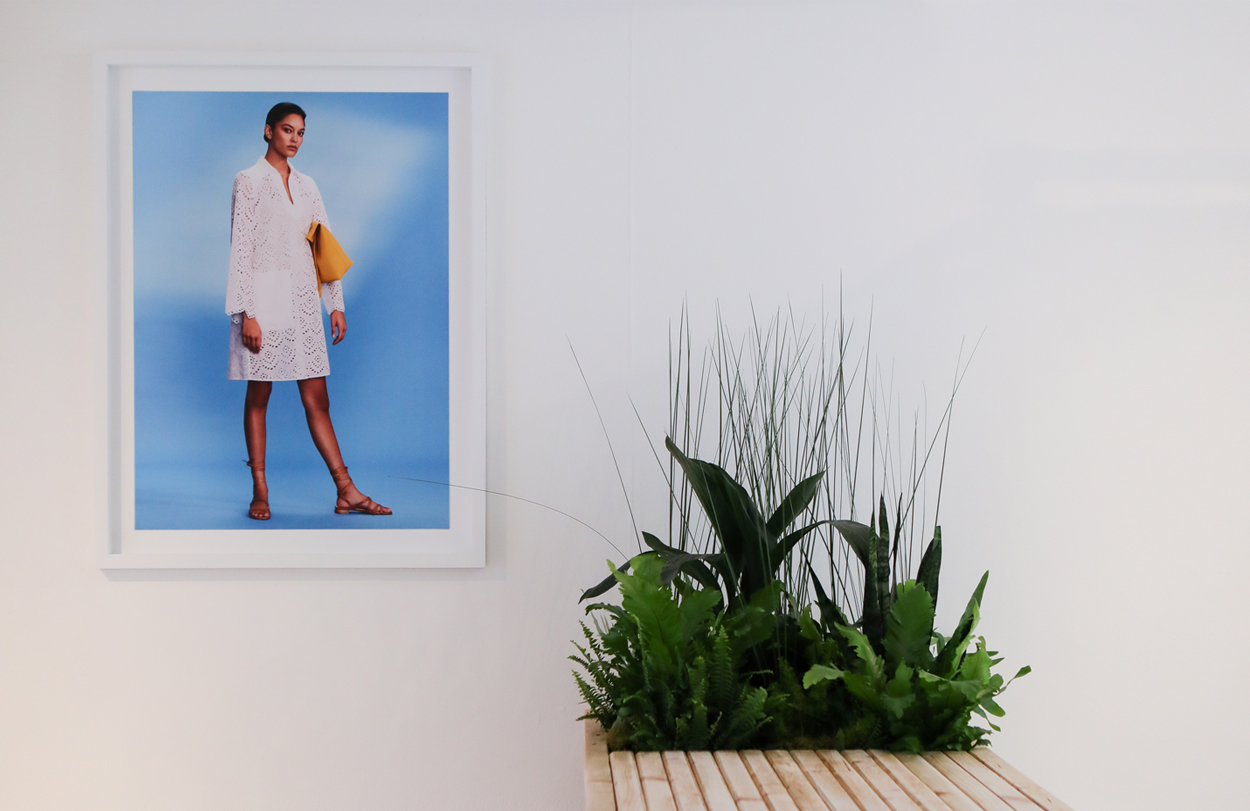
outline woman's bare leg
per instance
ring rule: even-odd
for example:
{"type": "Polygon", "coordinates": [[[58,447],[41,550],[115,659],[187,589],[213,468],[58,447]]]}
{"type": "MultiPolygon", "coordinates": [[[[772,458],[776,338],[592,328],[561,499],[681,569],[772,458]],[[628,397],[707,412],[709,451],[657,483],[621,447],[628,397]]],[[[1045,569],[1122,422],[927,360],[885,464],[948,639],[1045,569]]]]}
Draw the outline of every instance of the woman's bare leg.
{"type": "Polygon", "coordinates": [[[324,376],[297,381],[310,432],[315,445],[322,456],[335,482],[338,492],[336,510],[351,509],[372,514],[391,514],[391,510],[376,504],[356,488],[349,475],[343,461],[330,416],[328,393],[324,376]]]}
{"type": "Polygon", "coordinates": [[[248,464],[252,471],[253,485],[253,499],[249,509],[249,516],[258,520],[267,520],[270,516],[267,485],[264,470],[266,450],[266,422],[267,406],[272,389],[272,381],[248,381],[244,412],[244,434],[249,458],[248,464]]]}

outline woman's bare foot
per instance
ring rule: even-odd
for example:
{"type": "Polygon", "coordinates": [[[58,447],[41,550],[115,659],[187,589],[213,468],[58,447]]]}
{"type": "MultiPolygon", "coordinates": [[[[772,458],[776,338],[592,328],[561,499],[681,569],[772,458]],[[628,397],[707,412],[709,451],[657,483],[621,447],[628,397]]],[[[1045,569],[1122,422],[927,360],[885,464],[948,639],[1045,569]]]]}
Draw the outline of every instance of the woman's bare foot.
{"type": "Polygon", "coordinates": [[[253,497],[249,509],[249,517],[256,520],[269,520],[271,516],[268,500],[268,493],[267,484],[264,473],[264,465],[247,462],[248,466],[252,469],[253,487],[253,497]]]}
{"type": "Polygon", "coordinates": [[[338,495],[334,511],[338,514],[347,514],[354,512],[370,515],[392,515],[391,509],[378,504],[357,489],[348,474],[346,466],[331,472],[338,491],[338,495]]]}

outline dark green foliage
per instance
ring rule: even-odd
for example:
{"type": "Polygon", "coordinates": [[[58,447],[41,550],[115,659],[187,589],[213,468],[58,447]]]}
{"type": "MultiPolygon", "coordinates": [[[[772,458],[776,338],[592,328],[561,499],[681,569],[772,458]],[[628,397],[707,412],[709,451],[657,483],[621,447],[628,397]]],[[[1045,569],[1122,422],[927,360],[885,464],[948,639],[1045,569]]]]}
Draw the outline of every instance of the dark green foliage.
{"type": "MultiPolygon", "coordinates": [[[[955,634],[947,641],[933,631],[933,600],[927,589],[912,580],[899,585],[898,595],[886,620],[885,655],[879,656],[870,641],[862,632],[844,625],[838,629],[855,650],[855,658],[846,665],[814,664],[804,677],[804,688],[812,689],[840,681],[859,701],[865,716],[872,718],[871,732],[855,746],[913,751],[941,749],[967,750],[986,743],[990,730],[969,724],[973,712],[982,716],[996,732],[999,728],[989,720],[989,715],[1000,716],[1004,713],[994,699],[1007,685],[1001,676],[991,672],[993,654],[986,650],[984,639],[973,636],[986,577],[982,579],[955,634]],[[968,654],[967,648],[975,638],[976,650],[968,654]]],[[[1027,666],[1017,673],[1017,677],[1030,672],[1027,666]]]]}
{"type": "Polygon", "coordinates": [[[744,748],[749,747],[810,748],[967,749],[984,744],[991,731],[969,723],[974,712],[986,719],[1004,714],[994,698],[1008,686],[991,668],[999,662],[975,633],[988,573],[981,579],[953,635],[947,640],[933,628],[941,561],[941,531],[937,527],[912,580],[892,581],[902,521],[896,518],[893,539],[884,500],[869,526],[851,521],[831,521],[864,567],[862,611],[853,625],[824,587],[807,559],[802,561],[820,618],[785,591],[778,574],[798,541],[816,524],[782,535],[808,508],[822,477],[819,473],[799,482],[766,521],[744,488],[718,466],[684,456],[670,441],[668,445],[708,517],[720,547],[710,554],[689,554],[642,533],[650,551],[612,569],[611,577],[582,595],[586,600],[619,585],[622,605],[594,604],[586,609],[597,616],[594,631],[583,624],[584,643],[573,658],[586,672],[574,674],[588,713],[609,731],[609,747],[641,750],[744,748]]]}
{"type": "Polygon", "coordinates": [[[731,606],[748,601],[756,591],[769,587],[777,578],[778,572],[795,546],[822,522],[810,524],[786,535],[781,535],[806,509],[817,493],[824,472],[819,472],[801,481],[783,499],[772,515],[766,521],[746,490],[718,465],[686,457],[669,438],[665,445],[680,466],[705,512],[721,547],[719,553],[704,555],[690,555],[662,544],[653,536],[644,535],[648,544],[667,559],[669,579],[679,573],[690,574],[698,579],[697,570],[706,561],[720,577],[720,586],[731,606]]]}
{"type": "Polygon", "coordinates": [[[570,657],[584,668],[588,678],[575,674],[579,689],[589,708],[585,717],[596,718],[609,732],[610,746],[637,750],[734,749],[748,744],[768,720],[769,690],[746,682],[739,662],[745,651],[772,633],[773,613],[760,606],[747,606],[735,613],[714,613],[722,598],[718,591],[666,587],[661,580],[662,561],[656,553],[647,553],[631,560],[634,575],[613,571],[622,592],[622,606],[592,605],[587,611],[604,611],[614,619],[610,626],[595,633],[583,624],[586,646],[577,645],[581,655],[570,657]]]}

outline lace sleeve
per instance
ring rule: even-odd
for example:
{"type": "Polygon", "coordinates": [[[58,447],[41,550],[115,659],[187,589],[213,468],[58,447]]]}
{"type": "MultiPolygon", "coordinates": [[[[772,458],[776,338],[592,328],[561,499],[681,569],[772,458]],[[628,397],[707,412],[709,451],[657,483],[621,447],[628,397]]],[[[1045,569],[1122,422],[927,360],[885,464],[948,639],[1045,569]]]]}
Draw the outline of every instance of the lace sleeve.
{"type": "Polygon", "coordinates": [[[257,218],[256,213],[258,197],[251,180],[241,172],[235,179],[232,198],[231,231],[231,247],[225,312],[230,315],[245,313],[250,318],[255,316],[252,282],[253,278],[253,256],[257,218]]]}
{"type": "MultiPolygon", "coordinates": [[[[327,312],[337,311],[345,311],[344,301],[342,293],[341,282],[337,280],[322,284],[322,300],[327,312]]],[[[330,226],[324,204],[318,189],[314,185],[312,221],[323,224],[328,230],[330,226]]]]}

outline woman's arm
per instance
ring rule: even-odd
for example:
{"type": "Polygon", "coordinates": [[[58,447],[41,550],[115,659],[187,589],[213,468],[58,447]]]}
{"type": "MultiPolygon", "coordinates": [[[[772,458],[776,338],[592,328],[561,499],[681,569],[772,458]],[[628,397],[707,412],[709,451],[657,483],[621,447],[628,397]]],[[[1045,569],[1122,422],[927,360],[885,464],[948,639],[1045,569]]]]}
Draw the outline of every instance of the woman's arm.
{"type": "Polygon", "coordinates": [[[239,173],[235,179],[232,198],[230,259],[227,284],[226,313],[230,315],[243,314],[254,321],[255,312],[253,296],[253,259],[257,217],[258,194],[251,181],[244,173],[239,173]]]}
{"type": "MultiPolygon", "coordinates": [[[[345,309],[340,280],[322,283],[322,299],[327,310],[331,315],[332,328],[336,334],[336,339],[333,343],[338,343],[342,338],[339,330],[334,329],[336,324],[334,316],[334,312],[344,313],[345,309]]],[[[320,223],[331,230],[324,204],[318,189],[313,182],[313,221],[320,223]]],[[[345,332],[345,319],[341,319],[344,323],[342,328],[345,332]]]]}

